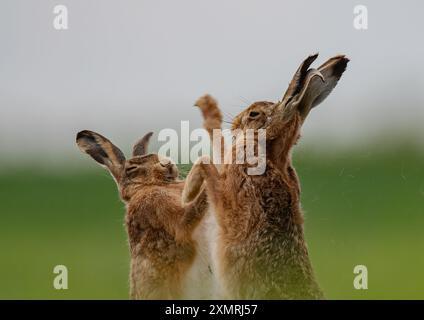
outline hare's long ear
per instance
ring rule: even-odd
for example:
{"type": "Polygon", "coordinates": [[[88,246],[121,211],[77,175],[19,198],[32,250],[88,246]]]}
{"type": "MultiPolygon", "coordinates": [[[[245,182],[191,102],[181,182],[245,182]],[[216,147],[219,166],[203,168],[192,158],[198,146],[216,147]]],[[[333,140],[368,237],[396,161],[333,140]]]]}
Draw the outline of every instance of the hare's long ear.
{"type": "Polygon", "coordinates": [[[323,101],[330,93],[336,85],[341,76],[345,70],[349,59],[342,55],[336,56],[330,59],[317,69],[309,68],[313,61],[317,58],[318,54],[315,54],[308,57],[300,66],[296,72],[283,98],[283,102],[285,102],[285,112],[291,113],[291,111],[298,110],[302,118],[305,119],[311,109],[323,101]]]}
{"type": "Polygon", "coordinates": [[[147,154],[148,150],[148,146],[149,142],[150,139],[153,134],[153,132],[149,132],[134,145],[132,154],[135,158],[135,156],[139,156],[147,154]]]}
{"type": "Polygon", "coordinates": [[[78,133],[76,138],[76,142],[81,151],[85,152],[89,155],[97,162],[101,165],[105,167],[109,170],[116,181],[119,181],[121,176],[125,160],[125,157],[121,150],[105,137],[97,133],[85,130],[78,133]]]}

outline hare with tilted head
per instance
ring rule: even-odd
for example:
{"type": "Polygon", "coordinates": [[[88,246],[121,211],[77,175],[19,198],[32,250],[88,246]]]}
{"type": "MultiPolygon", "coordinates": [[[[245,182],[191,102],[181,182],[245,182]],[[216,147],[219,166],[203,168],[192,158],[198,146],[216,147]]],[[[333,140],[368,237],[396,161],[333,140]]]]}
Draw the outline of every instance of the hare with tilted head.
{"type": "MultiPolygon", "coordinates": [[[[336,85],[345,70],[349,60],[343,56],[333,57],[317,69],[309,68],[313,61],[317,58],[317,54],[309,57],[298,68],[282,100],[276,103],[263,101],[254,103],[233,119],[232,129],[244,132],[251,128],[256,134],[259,129],[266,129],[266,167],[263,175],[249,175],[247,170],[252,164],[223,164],[219,171],[213,164],[199,163],[202,169],[192,174],[191,179],[197,183],[205,178],[208,197],[216,217],[218,228],[215,251],[217,277],[224,297],[234,299],[323,299],[324,295],[315,279],[304,236],[303,219],[300,203],[300,184],[291,160],[291,150],[299,138],[301,127],[311,109],[324,100],[336,85]]],[[[234,153],[239,141],[237,138],[230,151],[234,153]]],[[[258,148],[257,133],[253,145],[258,148]]]]}
{"type": "MultiPolygon", "coordinates": [[[[178,170],[176,166],[170,159],[161,157],[155,154],[147,154],[148,141],[152,133],[148,134],[135,145],[133,149],[132,158],[127,160],[121,150],[100,134],[86,130],[78,133],[76,141],[80,149],[110,171],[117,184],[122,201],[126,204],[126,212],[125,221],[129,242],[131,260],[130,283],[130,295],[132,299],[164,299],[199,298],[199,296],[190,297],[187,292],[200,283],[188,283],[188,275],[196,260],[197,244],[193,236],[193,232],[205,214],[208,206],[206,193],[202,188],[201,184],[191,186],[195,197],[186,196],[186,200],[183,205],[181,199],[184,182],[178,179],[178,170]]],[[[192,171],[199,170],[200,166],[193,166],[192,171]]],[[[207,287],[207,282],[201,285],[207,287]]]]}

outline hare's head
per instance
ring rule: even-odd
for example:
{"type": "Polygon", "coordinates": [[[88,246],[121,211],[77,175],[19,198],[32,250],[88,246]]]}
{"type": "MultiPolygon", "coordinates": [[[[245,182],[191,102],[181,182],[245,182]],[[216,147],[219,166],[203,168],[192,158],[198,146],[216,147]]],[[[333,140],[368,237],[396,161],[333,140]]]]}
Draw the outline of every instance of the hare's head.
{"type": "Polygon", "coordinates": [[[284,135],[284,126],[291,127],[294,120],[301,125],[311,109],[323,101],[330,93],[345,70],[349,60],[343,56],[337,56],[330,59],[317,69],[309,68],[313,61],[317,58],[317,54],[308,57],[299,67],[290,83],[288,88],[281,101],[276,103],[263,101],[254,103],[234,118],[232,125],[232,129],[239,129],[243,130],[250,129],[256,130],[261,129],[267,129],[267,139],[273,139],[282,134],[284,135]],[[275,129],[277,126],[279,129],[277,134],[275,129]]]}
{"type": "Polygon", "coordinates": [[[85,130],[78,133],[76,139],[77,144],[81,151],[88,154],[98,163],[109,170],[116,182],[120,191],[123,200],[128,201],[140,187],[148,185],[159,185],[177,181],[178,169],[171,159],[154,154],[147,154],[147,149],[149,140],[152,134],[151,132],[147,134],[134,145],[131,159],[126,160],[122,151],[109,140],[100,134],[91,131],[85,130]]]}

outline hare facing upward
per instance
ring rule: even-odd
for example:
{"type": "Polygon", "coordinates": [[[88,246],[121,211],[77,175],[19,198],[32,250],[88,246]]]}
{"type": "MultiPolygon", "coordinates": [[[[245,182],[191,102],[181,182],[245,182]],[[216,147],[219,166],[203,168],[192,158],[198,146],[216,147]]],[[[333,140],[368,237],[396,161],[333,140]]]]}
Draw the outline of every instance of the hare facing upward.
{"type": "MultiPolygon", "coordinates": [[[[100,134],[88,130],[77,133],[76,141],[80,149],[89,155],[97,162],[109,170],[117,184],[121,198],[126,205],[126,214],[125,221],[129,242],[131,260],[130,283],[130,295],[132,299],[173,299],[186,298],[185,289],[188,273],[196,257],[196,242],[191,235],[205,214],[208,206],[206,192],[201,189],[201,184],[191,186],[195,198],[186,197],[186,204],[182,204],[181,199],[184,181],[178,180],[178,170],[175,164],[168,158],[162,158],[155,154],[147,154],[148,141],[152,133],[148,134],[134,146],[132,158],[127,160],[121,150],[100,134]]],[[[192,171],[199,170],[200,166],[193,166],[192,171]]]]}
{"type": "MultiPolygon", "coordinates": [[[[291,160],[291,149],[299,138],[301,127],[310,110],[324,100],[336,85],[345,70],[349,60],[343,56],[333,57],[317,69],[308,69],[318,54],[308,57],[298,68],[282,100],[276,103],[270,102],[255,102],[233,119],[232,129],[244,132],[248,129],[255,130],[266,129],[266,169],[262,175],[248,175],[249,164],[224,164],[219,171],[213,164],[200,163],[202,169],[190,177],[198,183],[204,178],[209,200],[213,208],[219,228],[215,255],[217,259],[216,273],[225,297],[232,299],[320,299],[325,297],[315,279],[304,236],[303,223],[303,216],[300,205],[300,184],[291,160]]],[[[258,142],[256,134],[254,144],[257,149],[258,142]]],[[[231,153],[235,151],[236,146],[233,142],[231,153]]]]}

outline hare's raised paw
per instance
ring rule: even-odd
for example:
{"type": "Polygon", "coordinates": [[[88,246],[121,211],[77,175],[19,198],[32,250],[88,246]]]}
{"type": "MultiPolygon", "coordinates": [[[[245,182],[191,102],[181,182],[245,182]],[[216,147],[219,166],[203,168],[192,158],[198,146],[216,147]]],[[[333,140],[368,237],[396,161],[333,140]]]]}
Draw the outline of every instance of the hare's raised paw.
{"type": "Polygon", "coordinates": [[[222,115],[220,110],[218,106],[217,100],[210,95],[209,94],[205,94],[205,95],[201,97],[196,101],[194,105],[200,109],[205,120],[210,119],[216,119],[220,121],[222,121],[222,115]]]}

